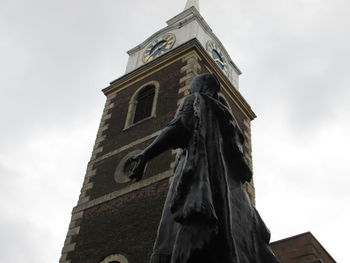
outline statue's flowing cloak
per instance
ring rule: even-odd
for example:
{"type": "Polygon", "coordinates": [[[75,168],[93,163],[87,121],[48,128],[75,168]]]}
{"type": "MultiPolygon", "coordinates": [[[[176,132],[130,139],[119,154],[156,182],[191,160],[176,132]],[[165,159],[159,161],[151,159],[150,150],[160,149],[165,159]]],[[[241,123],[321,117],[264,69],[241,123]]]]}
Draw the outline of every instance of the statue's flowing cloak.
{"type": "Polygon", "coordinates": [[[252,173],[243,156],[242,147],[244,142],[244,138],[237,122],[228,109],[212,97],[202,93],[197,92],[186,97],[176,114],[174,120],[168,124],[168,129],[175,129],[181,138],[179,145],[182,149],[178,154],[172,183],[168,193],[150,263],[191,263],[195,262],[208,263],[268,263],[277,262],[268,245],[270,234],[255,208],[252,206],[245,190],[244,182],[250,180],[252,173]]]}

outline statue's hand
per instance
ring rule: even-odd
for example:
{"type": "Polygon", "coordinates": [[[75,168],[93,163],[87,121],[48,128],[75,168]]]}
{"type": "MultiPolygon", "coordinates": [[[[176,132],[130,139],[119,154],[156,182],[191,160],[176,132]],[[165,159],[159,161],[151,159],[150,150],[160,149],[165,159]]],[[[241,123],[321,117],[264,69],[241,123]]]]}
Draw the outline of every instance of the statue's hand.
{"type": "Polygon", "coordinates": [[[131,179],[136,179],[136,181],[138,181],[142,179],[144,170],[147,163],[145,156],[142,154],[140,154],[130,158],[127,162],[128,163],[132,162],[136,162],[136,164],[132,171],[131,175],[128,177],[131,179]]]}

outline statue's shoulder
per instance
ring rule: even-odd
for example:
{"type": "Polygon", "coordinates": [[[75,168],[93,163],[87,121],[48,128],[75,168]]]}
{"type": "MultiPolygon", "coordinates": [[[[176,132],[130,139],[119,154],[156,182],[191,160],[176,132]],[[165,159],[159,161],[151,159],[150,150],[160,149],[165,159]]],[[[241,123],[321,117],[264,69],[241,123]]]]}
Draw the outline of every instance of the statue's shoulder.
{"type": "Polygon", "coordinates": [[[192,107],[193,104],[196,98],[195,94],[190,94],[185,97],[184,98],[182,102],[179,107],[179,110],[183,110],[189,108],[187,107],[192,107]]]}

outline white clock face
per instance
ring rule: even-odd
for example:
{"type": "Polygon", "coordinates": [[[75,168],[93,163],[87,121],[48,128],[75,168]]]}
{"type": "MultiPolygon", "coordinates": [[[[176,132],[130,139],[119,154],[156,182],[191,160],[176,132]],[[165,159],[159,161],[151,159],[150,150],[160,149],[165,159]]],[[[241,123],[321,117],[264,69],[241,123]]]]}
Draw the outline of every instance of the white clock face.
{"type": "Polygon", "coordinates": [[[154,40],[146,49],[143,57],[143,61],[146,63],[158,57],[166,52],[172,48],[176,40],[174,35],[170,33],[168,33],[154,40]]]}
{"type": "Polygon", "coordinates": [[[228,69],[227,64],[227,60],[223,54],[219,46],[212,41],[208,41],[206,47],[207,50],[210,55],[216,63],[220,68],[222,70],[227,74],[228,69]]]}

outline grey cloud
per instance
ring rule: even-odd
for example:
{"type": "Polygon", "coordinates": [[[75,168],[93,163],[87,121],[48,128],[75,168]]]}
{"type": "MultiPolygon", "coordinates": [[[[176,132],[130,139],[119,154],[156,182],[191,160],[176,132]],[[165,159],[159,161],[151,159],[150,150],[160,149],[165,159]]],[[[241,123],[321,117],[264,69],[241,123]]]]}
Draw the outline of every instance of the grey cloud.
{"type": "Polygon", "coordinates": [[[45,262],[49,256],[45,247],[48,243],[47,244],[48,239],[47,232],[43,229],[37,226],[34,226],[30,223],[25,220],[25,214],[23,217],[7,221],[2,218],[0,220],[0,231],[1,233],[0,238],[1,252],[2,250],[1,260],[4,262],[21,262],[25,261],[30,263],[45,262]]]}

